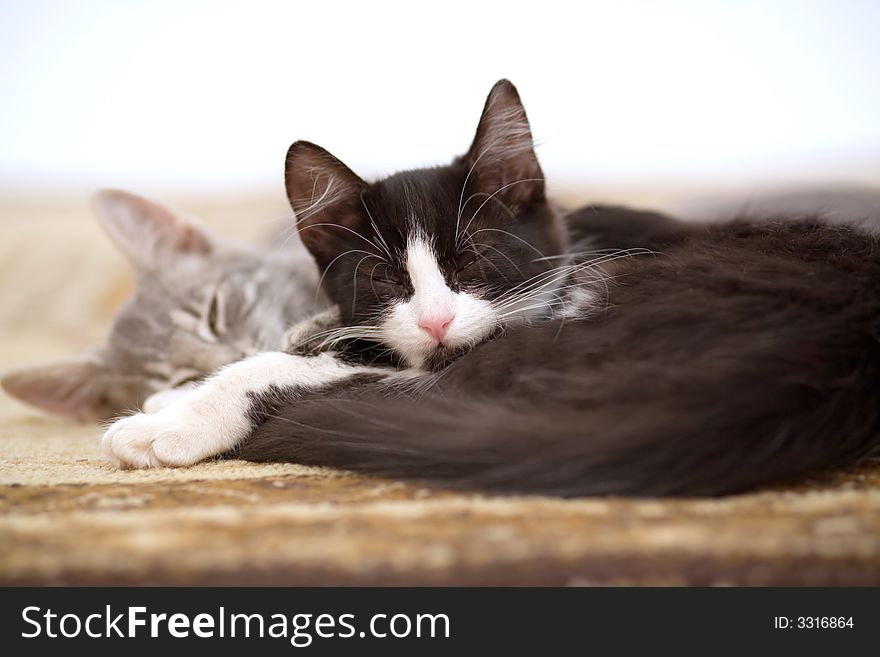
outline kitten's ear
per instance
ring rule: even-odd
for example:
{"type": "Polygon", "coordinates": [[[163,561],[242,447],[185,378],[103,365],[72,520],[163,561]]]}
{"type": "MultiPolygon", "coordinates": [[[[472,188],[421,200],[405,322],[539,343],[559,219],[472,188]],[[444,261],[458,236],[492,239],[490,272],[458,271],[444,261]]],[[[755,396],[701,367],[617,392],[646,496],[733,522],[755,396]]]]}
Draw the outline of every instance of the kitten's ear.
{"type": "Polygon", "coordinates": [[[321,147],[306,141],[297,141],[290,148],[287,155],[285,170],[286,191],[291,206],[296,216],[297,225],[303,242],[321,267],[326,267],[333,258],[344,250],[351,239],[351,231],[359,232],[365,217],[360,196],[368,185],[339,160],[321,147]]]}
{"type": "Polygon", "coordinates": [[[487,98],[473,143],[465,159],[478,190],[508,203],[524,207],[543,197],[544,189],[543,174],[535,154],[529,122],[517,91],[512,83],[503,79],[494,85],[487,98]]]}
{"type": "Polygon", "coordinates": [[[93,197],[92,204],[104,229],[138,271],[155,271],[168,267],[181,257],[204,257],[213,251],[213,241],[204,230],[185,220],[167,208],[134,194],[120,190],[102,190],[93,197]]]}
{"type": "Polygon", "coordinates": [[[51,413],[92,420],[107,418],[119,409],[114,408],[109,396],[112,390],[111,378],[100,354],[95,354],[51,364],[21,368],[4,374],[0,380],[3,389],[12,397],[51,413]]]}

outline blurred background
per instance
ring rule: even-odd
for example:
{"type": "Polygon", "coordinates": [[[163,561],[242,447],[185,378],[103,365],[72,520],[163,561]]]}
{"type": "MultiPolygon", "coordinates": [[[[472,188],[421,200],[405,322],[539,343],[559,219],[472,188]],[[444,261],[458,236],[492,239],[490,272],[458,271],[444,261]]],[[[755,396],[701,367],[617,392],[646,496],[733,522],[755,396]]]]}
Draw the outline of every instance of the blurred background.
{"type": "Polygon", "coordinates": [[[880,4],[874,0],[807,1],[670,2],[447,2],[433,8],[406,2],[298,2],[158,0],[150,2],[3,0],[0,18],[1,173],[4,191],[87,193],[97,186],[119,186],[176,193],[278,191],[283,156],[290,141],[304,137],[326,146],[366,177],[402,168],[444,162],[468,146],[485,94],[496,79],[507,76],[521,89],[548,176],[558,184],[695,184],[764,186],[805,182],[875,183],[880,175],[880,4]]]}
{"type": "Polygon", "coordinates": [[[0,7],[0,221],[4,237],[0,253],[0,335],[15,335],[14,345],[0,353],[5,365],[43,355],[57,355],[99,339],[109,317],[130,286],[128,270],[91,217],[87,202],[96,187],[121,187],[177,204],[228,236],[255,239],[286,212],[281,167],[288,144],[301,137],[322,144],[367,179],[404,168],[445,162],[468,147],[487,91],[498,78],[508,77],[520,88],[551,188],[564,202],[609,201],[661,208],[689,215],[713,215],[763,199],[874,208],[880,181],[880,4],[876,0],[693,2],[554,2],[321,2],[154,0],[148,2],[1,0],[0,7]]]}

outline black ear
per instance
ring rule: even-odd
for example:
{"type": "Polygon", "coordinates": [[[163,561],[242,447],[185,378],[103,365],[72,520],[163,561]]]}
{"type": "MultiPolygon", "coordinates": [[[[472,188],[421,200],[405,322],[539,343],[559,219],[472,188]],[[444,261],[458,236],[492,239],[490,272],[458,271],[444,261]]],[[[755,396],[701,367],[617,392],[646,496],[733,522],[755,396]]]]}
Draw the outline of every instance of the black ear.
{"type": "Polygon", "coordinates": [[[163,206],[144,198],[123,190],[102,190],[93,197],[92,204],[104,229],[138,271],[160,271],[170,267],[183,258],[197,258],[209,256],[214,251],[214,241],[206,231],[163,206]]]}
{"type": "Polygon", "coordinates": [[[289,149],[286,160],[285,177],[287,196],[295,215],[302,240],[320,266],[324,268],[338,255],[346,250],[354,237],[351,232],[360,234],[364,221],[364,210],[360,196],[368,185],[339,160],[321,147],[306,141],[297,141],[289,149]]]}
{"type": "Polygon", "coordinates": [[[473,143],[466,157],[466,161],[477,189],[484,194],[491,195],[505,203],[524,207],[536,200],[543,198],[544,190],[543,174],[534,151],[532,135],[526,114],[514,85],[507,80],[500,80],[493,87],[488,96],[473,143]]]}

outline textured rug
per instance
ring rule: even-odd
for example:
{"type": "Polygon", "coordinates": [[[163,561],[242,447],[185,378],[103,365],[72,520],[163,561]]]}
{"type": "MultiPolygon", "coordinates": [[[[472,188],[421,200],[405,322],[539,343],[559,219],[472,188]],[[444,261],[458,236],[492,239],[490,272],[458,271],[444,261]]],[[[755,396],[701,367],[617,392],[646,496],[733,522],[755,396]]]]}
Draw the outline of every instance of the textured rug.
{"type": "MultiPolygon", "coordinates": [[[[463,494],[317,468],[212,461],[189,469],[118,472],[102,460],[96,446],[102,429],[44,416],[5,397],[0,400],[0,584],[261,584],[274,585],[399,584],[552,585],[641,584],[664,585],[880,585],[880,462],[824,474],[781,488],[716,500],[557,499],[463,494]]],[[[127,291],[126,269],[94,226],[83,203],[74,210],[32,206],[12,211],[7,203],[1,217],[5,238],[0,249],[0,368],[70,355],[99,340],[111,312],[127,291]]],[[[243,216],[246,208],[224,206],[229,217],[243,216]]]]}

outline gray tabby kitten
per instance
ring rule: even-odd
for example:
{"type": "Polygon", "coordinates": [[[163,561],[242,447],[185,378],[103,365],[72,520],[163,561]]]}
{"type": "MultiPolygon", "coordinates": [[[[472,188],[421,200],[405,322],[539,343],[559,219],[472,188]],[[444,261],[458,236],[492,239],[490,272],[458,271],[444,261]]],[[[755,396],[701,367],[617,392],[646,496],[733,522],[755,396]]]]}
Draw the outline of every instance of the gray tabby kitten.
{"type": "Polygon", "coordinates": [[[327,306],[317,294],[318,272],[296,234],[282,248],[257,248],[219,238],[161,205],[127,192],[110,190],[97,193],[92,204],[105,230],[137,272],[136,290],[116,314],[105,343],[74,359],[15,370],[4,375],[0,381],[7,394],[47,411],[81,419],[105,419],[136,407],[151,412],[167,405],[197,380],[230,362],[282,345],[287,327],[327,306]]]}

